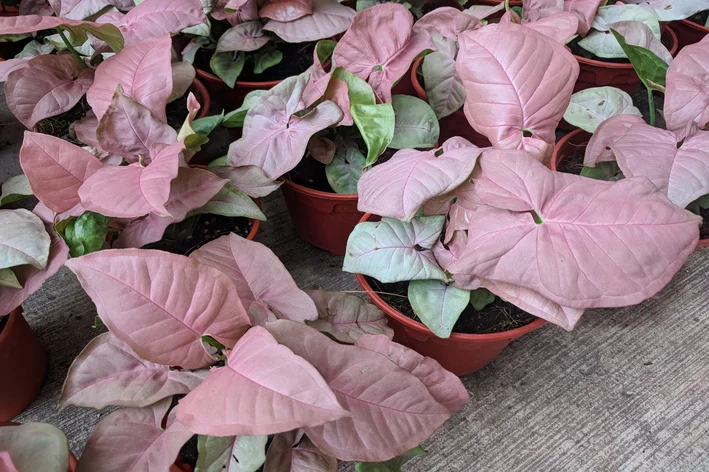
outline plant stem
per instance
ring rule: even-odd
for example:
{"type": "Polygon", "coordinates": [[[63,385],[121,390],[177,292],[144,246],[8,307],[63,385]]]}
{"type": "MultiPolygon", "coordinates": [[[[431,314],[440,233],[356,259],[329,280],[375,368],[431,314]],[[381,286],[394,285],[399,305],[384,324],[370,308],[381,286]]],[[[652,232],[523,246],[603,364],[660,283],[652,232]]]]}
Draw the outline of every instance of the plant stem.
{"type": "Polygon", "coordinates": [[[67,48],[77,61],[82,69],[86,69],[87,66],[82,58],[65,36],[64,31],[59,27],[58,32],[62,40],[67,47],[67,48]]]}
{"type": "Polygon", "coordinates": [[[653,126],[655,125],[656,116],[653,92],[651,88],[647,87],[650,116],[650,125],[653,126]]]}

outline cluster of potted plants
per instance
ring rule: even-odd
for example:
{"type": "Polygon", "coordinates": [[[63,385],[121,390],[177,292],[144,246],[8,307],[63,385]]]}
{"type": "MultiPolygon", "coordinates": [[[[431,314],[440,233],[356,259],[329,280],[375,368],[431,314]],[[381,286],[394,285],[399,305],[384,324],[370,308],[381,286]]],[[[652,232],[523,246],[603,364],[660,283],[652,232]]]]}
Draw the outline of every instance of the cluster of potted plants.
{"type": "Polygon", "coordinates": [[[0,387],[0,421],[10,420],[38,394],[48,356],[22,316],[21,304],[64,264],[78,277],[108,331],[91,341],[70,367],[58,407],[120,407],[97,424],[77,465],[61,432],[42,424],[0,426],[0,470],[162,470],[335,471],[339,461],[358,461],[360,470],[398,470],[404,458],[423,452],[419,445],[468,401],[468,395],[458,377],[489,364],[511,341],[549,322],[571,331],[586,309],[636,305],[660,292],[698,246],[706,245],[709,223],[709,39],[682,48],[673,30],[709,11],[707,2],[565,0],[487,1],[461,6],[357,1],[351,8],[336,1],[175,0],[49,2],[22,0],[17,16],[0,17],[0,34],[18,49],[0,65],[8,108],[27,129],[18,158],[24,173],[3,183],[0,216],[0,322],[0,370],[12,368],[17,384],[0,387]],[[265,216],[258,200],[281,188],[298,235],[315,246],[344,257],[343,271],[354,273],[374,305],[352,294],[301,290],[271,250],[253,240],[265,216]],[[649,125],[628,94],[643,85],[648,90],[649,125]],[[40,201],[31,212],[12,203],[30,195],[40,201]],[[555,134],[562,121],[574,130],[557,143],[555,134]],[[33,451],[41,447],[54,451],[39,465],[33,451]],[[664,94],[662,118],[655,109],[655,96],[664,94]]]}

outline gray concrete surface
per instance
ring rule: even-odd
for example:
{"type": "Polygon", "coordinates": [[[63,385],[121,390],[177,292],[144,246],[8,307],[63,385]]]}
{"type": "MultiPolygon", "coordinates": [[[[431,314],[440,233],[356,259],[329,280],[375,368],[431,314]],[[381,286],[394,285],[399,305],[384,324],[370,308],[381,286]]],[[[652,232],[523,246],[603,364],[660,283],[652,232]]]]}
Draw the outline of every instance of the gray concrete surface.
{"type": "MultiPolygon", "coordinates": [[[[408,472],[496,471],[709,471],[709,249],[693,254],[672,283],[660,295],[638,306],[621,309],[589,311],[571,334],[549,325],[516,341],[488,367],[463,379],[473,400],[423,445],[428,453],[410,461],[403,469],[408,472]]],[[[101,332],[90,327],[96,310],[70,271],[63,269],[24,305],[26,316],[50,354],[49,374],[39,397],[16,421],[45,421],[62,428],[70,438],[73,451],[79,456],[88,435],[103,413],[75,407],[57,413],[56,404],[68,366],[89,340],[101,332]]],[[[278,193],[264,200],[264,210],[269,219],[256,238],[276,252],[302,288],[318,287],[333,290],[360,290],[353,276],[340,272],[341,259],[307,245],[294,234],[282,197],[278,193]]],[[[18,172],[17,151],[22,130],[0,107],[0,180],[18,172]]],[[[352,464],[343,464],[342,470],[353,471],[352,464]]]]}

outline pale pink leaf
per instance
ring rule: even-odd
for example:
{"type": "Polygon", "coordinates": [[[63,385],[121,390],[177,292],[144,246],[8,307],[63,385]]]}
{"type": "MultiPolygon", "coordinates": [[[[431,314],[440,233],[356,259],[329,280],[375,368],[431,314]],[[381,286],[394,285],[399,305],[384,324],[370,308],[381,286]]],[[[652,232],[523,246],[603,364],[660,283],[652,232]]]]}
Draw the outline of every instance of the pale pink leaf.
{"type": "MultiPolygon", "coordinates": [[[[161,120],[166,121],[165,106],[173,88],[171,69],[171,55],[172,43],[169,36],[162,36],[143,41],[126,47],[119,53],[107,59],[97,67],[94,82],[87,94],[87,101],[91,106],[96,116],[100,120],[110,105],[118,85],[122,86],[125,94],[132,99],[142,104],[161,120]]],[[[151,2],[163,0],[146,0],[141,6],[151,2]]]]}
{"type": "Polygon", "coordinates": [[[528,150],[540,158],[545,158],[550,155],[555,141],[555,130],[569,102],[579,70],[578,62],[564,46],[545,36],[524,26],[511,24],[507,25],[493,25],[461,35],[460,48],[456,62],[457,72],[465,87],[466,95],[464,110],[467,118],[474,129],[484,135],[497,147],[528,150]]]}
{"type": "Polygon", "coordinates": [[[523,23],[535,22],[553,15],[564,10],[564,0],[527,0],[523,2],[522,19],[523,23]]]}
{"type": "Polygon", "coordinates": [[[345,81],[337,78],[332,78],[330,81],[324,94],[324,98],[333,102],[338,105],[343,114],[343,118],[338,124],[338,126],[352,126],[354,122],[350,109],[349,89],[345,81]]]}
{"type": "MultiPolygon", "coordinates": [[[[185,61],[172,63],[172,75],[173,89],[168,101],[168,104],[182,97],[187,94],[190,87],[193,83],[196,76],[196,71],[194,67],[191,63],[185,61]]],[[[194,96],[189,91],[188,102],[188,108],[191,108],[190,101],[195,100],[197,109],[201,106],[194,96]],[[191,96],[191,100],[189,100],[189,96],[191,96]]],[[[189,122],[191,122],[194,117],[192,115],[189,122]]]]}
{"type": "Polygon", "coordinates": [[[318,319],[307,323],[312,327],[335,337],[338,341],[351,344],[364,334],[382,334],[391,339],[394,334],[393,330],[387,326],[387,316],[375,306],[354,295],[341,292],[335,292],[319,290],[309,290],[308,294],[315,303],[318,313],[318,319]]]}
{"type": "Polygon", "coordinates": [[[343,115],[338,106],[330,101],[323,101],[302,118],[293,114],[306,108],[302,98],[303,91],[308,81],[308,74],[303,74],[286,79],[264,94],[255,105],[250,108],[244,121],[242,138],[232,143],[229,149],[229,164],[233,166],[257,165],[262,168],[269,178],[276,179],[296,166],[304,156],[310,137],[315,133],[339,122],[343,115]]]}
{"type": "Polygon", "coordinates": [[[28,472],[40,471],[47,472],[63,472],[69,469],[69,446],[67,438],[63,432],[56,427],[45,423],[30,423],[15,425],[5,423],[0,428],[0,451],[7,451],[11,456],[13,469],[4,469],[2,460],[0,463],[0,471],[5,472],[11,472],[15,471],[28,472]]]}
{"type": "Polygon", "coordinates": [[[263,24],[259,21],[252,21],[239,24],[229,29],[219,38],[216,49],[216,53],[222,52],[243,51],[254,51],[262,47],[270,41],[270,37],[263,32],[263,24]]]}
{"type": "Polygon", "coordinates": [[[94,70],[81,68],[72,55],[41,55],[30,60],[25,67],[17,69],[10,73],[5,85],[7,105],[16,118],[28,128],[32,128],[37,122],[45,118],[59,115],[72,109],[88,90],[94,80],[94,70]]]}
{"type": "Polygon", "coordinates": [[[576,14],[579,20],[579,27],[578,32],[580,36],[584,37],[590,30],[596,16],[599,7],[606,2],[604,0],[564,0],[564,10],[576,14]]]}
{"type": "MultiPolygon", "coordinates": [[[[267,324],[267,328],[277,340],[310,363],[319,371],[334,393],[340,403],[352,415],[314,427],[305,428],[306,434],[320,450],[341,460],[374,461],[384,461],[393,458],[417,446],[428,437],[452,415],[452,411],[439,401],[426,382],[381,353],[358,347],[338,344],[306,325],[285,320],[267,324]]],[[[455,390],[460,393],[462,385],[457,385],[455,390]]]]}
{"type": "Polygon", "coordinates": [[[311,0],[271,0],[260,9],[259,14],[261,18],[268,18],[272,20],[283,22],[293,21],[306,15],[310,15],[313,10],[311,0]]]}
{"type": "Polygon", "coordinates": [[[86,145],[94,147],[98,152],[103,152],[99,143],[96,135],[99,122],[93,111],[89,111],[82,119],[76,121],[73,125],[74,131],[78,139],[86,145]]]}
{"type": "Polygon", "coordinates": [[[468,8],[462,11],[466,14],[473,16],[481,20],[485,19],[497,13],[505,11],[505,2],[501,2],[495,6],[481,5],[472,5],[468,8]]]}
{"type": "Polygon", "coordinates": [[[46,231],[44,223],[40,217],[30,211],[23,208],[16,209],[0,209],[0,269],[13,268],[17,266],[29,265],[40,270],[45,269],[48,262],[51,241],[49,235],[46,231]]]}
{"type": "Polygon", "coordinates": [[[698,240],[699,217],[674,205],[646,178],[630,178],[615,182],[605,182],[550,170],[521,151],[488,151],[481,157],[482,175],[474,180],[475,190],[483,205],[471,217],[465,254],[448,268],[452,272],[517,285],[533,290],[562,306],[573,308],[611,307],[637,304],[654,295],[666,285],[695,248],[698,240]]]}
{"type": "Polygon", "coordinates": [[[363,79],[368,80],[380,102],[391,102],[391,88],[409,69],[412,62],[419,54],[428,49],[434,49],[429,33],[425,30],[416,33],[412,32],[413,16],[405,6],[395,3],[388,3],[373,6],[357,13],[349,29],[336,46],[333,57],[336,64],[363,79]],[[382,35],[381,31],[387,31],[387,35],[382,35]]]}
{"type": "Polygon", "coordinates": [[[332,37],[347,31],[356,13],[352,8],[343,5],[336,0],[312,0],[312,13],[292,21],[281,21],[271,20],[264,26],[265,30],[273,32],[279,37],[287,42],[295,43],[313,41],[332,37]]]}
{"type": "Polygon", "coordinates": [[[664,112],[668,130],[673,131],[682,139],[693,133],[697,128],[704,129],[709,122],[709,89],[707,85],[709,77],[709,42],[704,41],[684,47],[670,65],[667,73],[664,112]]]}
{"type": "Polygon", "coordinates": [[[338,461],[335,457],[325,454],[316,447],[309,438],[304,437],[300,442],[296,448],[292,449],[291,470],[295,472],[337,472],[338,468],[338,461]]]}
{"type": "Polygon", "coordinates": [[[595,167],[596,163],[601,162],[614,161],[615,159],[611,146],[614,142],[621,138],[632,126],[639,123],[644,124],[642,117],[632,114],[622,114],[613,116],[601,122],[597,127],[586,147],[584,159],[584,166],[595,167]]]}
{"type": "Polygon", "coordinates": [[[17,59],[11,59],[5,60],[0,62],[0,82],[4,82],[7,81],[9,76],[13,71],[22,69],[28,66],[28,62],[33,58],[28,56],[27,58],[17,59]]]}
{"type": "MultiPolygon", "coordinates": [[[[428,151],[420,151],[413,149],[404,149],[396,152],[392,158],[363,174],[359,181],[358,188],[359,197],[358,210],[409,222],[427,201],[450,192],[464,182],[472,173],[481,150],[467,141],[464,147],[448,150],[443,147],[428,151]]],[[[454,141],[466,141],[456,137],[447,142],[454,141]]]]}
{"type": "Polygon", "coordinates": [[[578,27],[578,16],[572,13],[561,11],[550,16],[543,18],[531,23],[524,23],[525,26],[545,35],[562,44],[564,44],[577,33],[578,27]]]}
{"type": "Polygon", "coordinates": [[[213,371],[203,384],[181,400],[177,408],[177,419],[194,433],[221,436],[273,434],[288,431],[304,426],[316,426],[348,416],[325,381],[315,368],[285,346],[279,345],[271,334],[264,328],[254,326],[244,335],[231,352],[226,366],[213,371]]]}
{"type": "Polygon", "coordinates": [[[87,21],[77,20],[73,20],[66,18],[31,14],[27,15],[0,17],[0,35],[14,35],[28,33],[55,28],[62,25],[69,26],[80,26],[85,25],[99,28],[100,24],[87,21]]]}
{"type": "Polygon", "coordinates": [[[413,32],[418,33],[425,30],[430,34],[437,33],[451,40],[457,41],[459,35],[465,31],[479,29],[482,25],[481,21],[477,18],[468,14],[463,13],[459,9],[451,7],[439,7],[428,13],[414,23],[413,32]]]}
{"type": "Polygon", "coordinates": [[[232,232],[199,248],[189,256],[202,263],[216,268],[231,278],[236,285],[238,294],[247,310],[250,304],[257,301],[265,303],[278,317],[301,322],[318,319],[316,307],[308,295],[299,288],[286,269],[271,250],[260,243],[242,238],[232,232]]]}
{"type": "Polygon", "coordinates": [[[102,163],[91,153],[61,139],[48,135],[27,131],[24,136],[23,144],[20,151],[20,163],[34,193],[46,206],[58,213],[64,212],[72,208],[80,202],[79,189],[86,180],[103,167],[102,163]]]}
{"type": "Polygon", "coordinates": [[[93,472],[99,470],[103,472],[163,472],[169,469],[174,463],[182,446],[194,435],[178,422],[174,420],[164,431],[161,424],[171,402],[170,397],[149,407],[143,408],[123,408],[110,414],[95,427],[89,438],[75,472],[93,472]]]}
{"type": "Polygon", "coordinates": [[[210,335],[231,349],[248,327],[249,321],[232,281],[218,270],[186,257],[159,251],[131,249],[101,251],[67,261],[67,266],[76,274],[84,289],[96,304],[98,313],[111,332],[144,359],[155,363],[192,369],[205,367],[213,363],[213,358],[207,354],[201,343],[202,335],[210,335]]]}
{"type": "Polygon", "coordinates": [[[251,165],[237,167],[225,166],[209,167],[208,170],[225,179],[230,180],[233,185],[251,197],[256,198],[264,197],[270,194],[281,186],[283,182],[273,180],[268,177],[260,167],[251,165]]]}
{"type": "Polygon", "coordinates": [[[15,466],[10,455],[9,451],[0,451],[0,471],[5,472],[20,472],[15,466]]]}
{"type": "Polygon", "coordinates": [[[100,409],[112,405],[134,407],[142,407],[149,406],[165,398],[178,394],[187,394],[203,381],[209,371],[170,370],[168,366],[156,364],[143,359],[136,354],[126,345],[110,333],[103,333],[92,340],[74,360],[68,372],[58,403],[60,410],[70,406],[79,406],[100,409]]]}

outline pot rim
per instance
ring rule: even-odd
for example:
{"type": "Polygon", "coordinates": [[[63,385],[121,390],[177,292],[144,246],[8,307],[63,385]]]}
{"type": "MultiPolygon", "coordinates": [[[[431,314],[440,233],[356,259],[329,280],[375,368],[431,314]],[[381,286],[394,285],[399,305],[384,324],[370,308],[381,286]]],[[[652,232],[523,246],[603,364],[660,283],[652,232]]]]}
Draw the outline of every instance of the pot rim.
{"type": "MultiPolygon", "coordinates": [[[[496,333],[482,334],[469,334],[453,332],[449,338],[441,338],[437,336],[424,325],[404,315],[387,303],[373,290],[371,286],[365,278],[363,274],[356,273],[355,276],[363,289],[374,304],[389,316],[407,327],[437,339],[454,341],[473,342],[478,342],[497,341],[520,337],[546,324],[546,320],[538,317],[535,321],[521,327],[506,331],[496,333]]],[[[368,221],[373,215],[366,212],[360,220],[360,223],[368,221]]]]}
{"type": "Polygon", "coordinates": [[[685,26],[707,34],[709,34],[709,27],[706,27],[702,25],[689,20],[690,19],[683,19],[678,21],[685,26]]]}
{"type": "Polygon", "coordinates": [[[427,102],[427,95],[418,78],[417,70],[423,61],[424,57],[418,57],[414,62],[411,68],[411,81],[414,88],[419,98],[427,102]]]}
{"type": "MultiPolygon", "coordinates": [[[[574,58],[580,63],[600,68],[612,69],[629,70],[634,69],[632,63],[614,63],[595,59],[587,58],[573,54],[574,58]]],[[[668,34],[672,46],[669,49],[670,55],[674,57],[678,51],[679,47],[679,41],[677,35],[669,25],[666,25],[663,31],[663,35],[668,34]]]]}
{"type": "MultiPolygon", "coordinates": [[[[241,81],[236,80],[235,87],[249,88],[256,89],[271,88],[279,84],[283,80],[276,80],[259,82],[241,81]]],[[[217,76],[211,73],[195,67],[197,75],[205,79],[219,82],[225,86],[227,86],[223,80],[217,76]]]]}
{"type": "Polygon", "coordinates": [[[358,194],[341,194],[334,192],[326,192],[308,188],[296,183],[285,177],[281,177],[279,180],[283,182],[285,186],[297,192],[316,198],[340,201],[352,202],[358,199],[358,194]]]}

